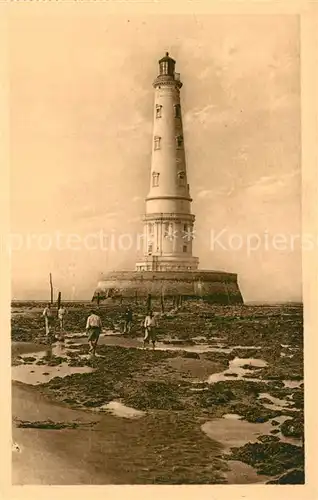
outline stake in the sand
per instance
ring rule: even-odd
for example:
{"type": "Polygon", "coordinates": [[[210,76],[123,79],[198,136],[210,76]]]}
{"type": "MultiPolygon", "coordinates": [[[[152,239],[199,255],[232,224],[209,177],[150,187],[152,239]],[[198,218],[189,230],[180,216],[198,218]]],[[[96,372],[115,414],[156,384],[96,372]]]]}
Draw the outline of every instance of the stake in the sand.
{"type": "Polygon", "coordinates": [[[58,292],[57,307],[57,312],[60,308],[61,304],[61,292],[58,292]]]}
{"type": "Polygon", "coordinates": [[[148,313],[151,309],[151,303],[152,299],[151,294],[148,294],[147,301],[147,311],[148,313]]]}
{"type": "Polygon", "coordinates": [[[164,313],[164,293],[162,289],[161,292],[161,312],[164,313]]]}
{"type": "Polygon", "coordinates": [[[53,287],[52,280],[52,276],[51,272],[49,276],[50,278],[50,285],[51,301],[52,306],[53,304],[53,287]]]}

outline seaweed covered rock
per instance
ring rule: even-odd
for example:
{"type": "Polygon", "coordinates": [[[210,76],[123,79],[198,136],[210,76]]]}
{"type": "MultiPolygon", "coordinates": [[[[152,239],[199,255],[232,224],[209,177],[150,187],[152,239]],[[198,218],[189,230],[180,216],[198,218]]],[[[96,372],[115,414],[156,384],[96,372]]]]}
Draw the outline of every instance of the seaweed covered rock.
{"type": "Polygon", "coordinates": [[[182,357],[185,358],[196,359],[200,359],[200,355],[198,353],[194,352],[182,351],[182,357]]]}
{"type": "Polygon", "coordinates": [[[266,422],[271,419],[276,417],[282,415],[282,411],[278,410],[274,410],[265,408],[261,405],[256,403],[248,405],[246,404],[238,403],[233,406],[233,410],[243,416],[248,422],[255,423],[262,423],[266,422]]]}
{"type": "Polygon", "coordinates": [[[293,418],[289,419],[282,423],[280,428],[283,435],[287,437],[301,438],[304,434],[304,422],[303,415],[298,415],[293,418]]]}
{"type": "Polygon", "coordinates": [[[126,405],[142,410],[152,409],[171,410],[180,410],[184,408],[184,406],[179,398],[179,386],[176,384],[168,383],[157,381],[149,381],[129,388],[123,398],[126,405]]]}
{"type": "Polygon", "coordinates": [[[274,475],[281,474],[292,468],[302,468],[304,464],[304,451],[302,447],[295,446],[288,443],[278,442],[271,442],[267,443],[249,443],[240,448],[231,448],[231,460],[239,460],[248,464],[256,468],[259,474],[270,475],[274,475]]]}
{"type": "Polygon", "coordinates": [[[262,442],[263,443],[278,442],[279,440],[280,439],[276,436],[264,435],[262,435],[258,437],[258,441],[262,442]]]}
{"type": "Polygon", "coordinates": [[[273,480],[267,481],[266,484],[305,484],[305,476],[303,467],[298,469],[293,469],[283,474],[278,478],[273,480]]]}
{"type": "Polygon", "coordinates": [[[31,356],[26,356],[22,358],[24,359],[23,360],[25,364],[32,364],[35,360],[36,362],[36,358],[31,356]]]}
{"type": "Polygon", "coordinates": [[[199,403],[201,407],[207,408],[212,407],[216,405],[226,404],[235,399],[235,395],[231,389],[227,387],[224,383],[220,382],[213,385],[199,395],[199,403]]]}

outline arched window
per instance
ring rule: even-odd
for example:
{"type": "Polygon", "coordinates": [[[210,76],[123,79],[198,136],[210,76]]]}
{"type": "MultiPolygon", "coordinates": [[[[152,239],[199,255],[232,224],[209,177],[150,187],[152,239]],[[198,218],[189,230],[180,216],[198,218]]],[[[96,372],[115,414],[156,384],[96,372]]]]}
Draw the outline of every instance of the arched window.
{"type": "Polygon", "coordinates": [[[160,174],[157,172],[153,172],[152,175],[152,186],[154,187],[158,187],[159,185],[159,178],[160,174]]]}

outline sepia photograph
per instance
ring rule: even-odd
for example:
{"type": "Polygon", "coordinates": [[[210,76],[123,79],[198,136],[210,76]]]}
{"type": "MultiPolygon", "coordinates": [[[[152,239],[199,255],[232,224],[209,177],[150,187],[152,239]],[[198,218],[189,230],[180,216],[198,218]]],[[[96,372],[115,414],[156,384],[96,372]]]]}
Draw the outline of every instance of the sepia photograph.
{"type": "Polygon", "coordinates": [[[305,485],[303,294],[302,256],[317,247],[317,234],[302,232],[302,180],[300,16],[284,14],[109,14],[99,5],[97,9],[53,8],[49,15],[42,9],[13,8],[10,17],[9,75],[10,147],[10,233],[5,244],[11,260],[12,485],[225,485],[288,485],[305,485]]]}

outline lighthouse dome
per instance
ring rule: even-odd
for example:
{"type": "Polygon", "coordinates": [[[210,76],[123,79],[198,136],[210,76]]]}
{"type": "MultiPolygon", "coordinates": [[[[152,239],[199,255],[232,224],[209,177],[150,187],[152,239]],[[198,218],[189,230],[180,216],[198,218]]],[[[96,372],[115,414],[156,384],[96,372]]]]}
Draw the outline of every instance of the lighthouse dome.
{"type": "Polygon", "coordinates": [[[164,57],[163,58],[159,60],[159,65],[162,62],[168,62],[170,61],[174,63],[177,62],[174,59],[169,56],[169,52],[166,52],[164,57]]]}
{"type": "Polygon", "coordinates": [[[175,65],[176,61],[170,57],[168,52],[166,52],[166,54],[163,58],[159,60],[159,75],[162,76],[169,76],[174,77],[175,69],[175,65]]]}

